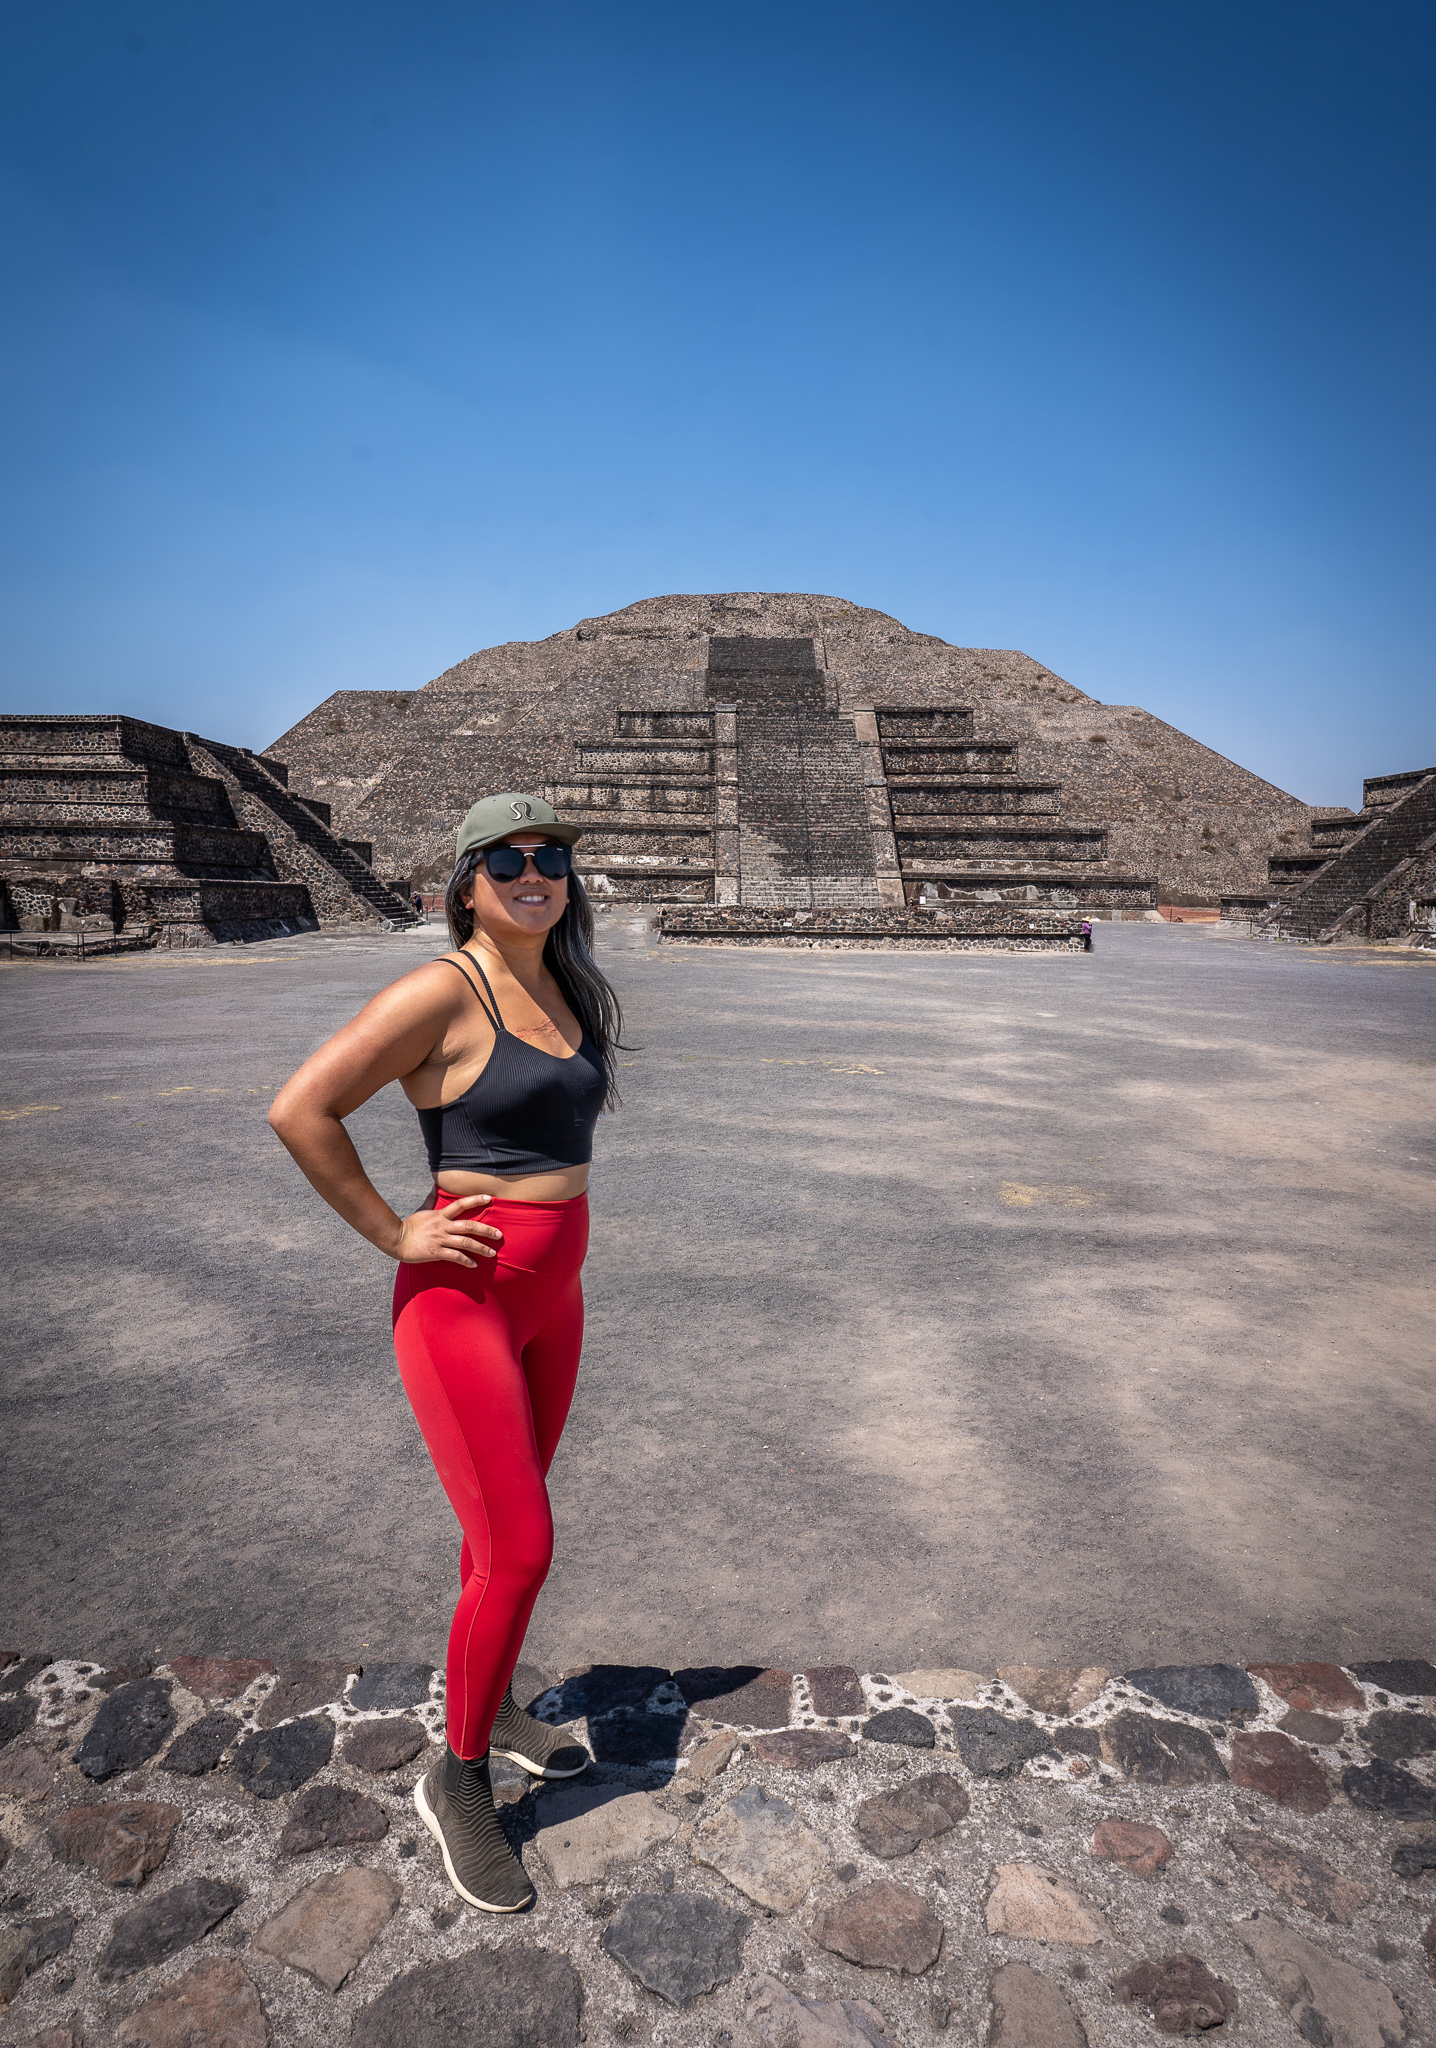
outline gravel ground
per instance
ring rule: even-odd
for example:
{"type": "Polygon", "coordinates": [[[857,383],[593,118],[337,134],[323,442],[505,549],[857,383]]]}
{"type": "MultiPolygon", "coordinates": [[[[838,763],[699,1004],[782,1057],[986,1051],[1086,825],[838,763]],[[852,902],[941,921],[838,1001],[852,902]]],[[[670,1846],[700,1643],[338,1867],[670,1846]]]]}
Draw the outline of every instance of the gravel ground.
{"type": "MultiPolygon", "coordinates": [[[[599,1127],[585,1371],[553,1477],[559,1560],[533,1620],[529,1655],[557,1670],[596,1660],[893,1668],[1429,1655],[1436,1640],[1431,1474],[1430,1217],[1436,1145],[1436,958],[1269,947],[1213,929],[1099,925],[1092,956],[800,955],[656,947],[646,922],[606,916],[602,952],[630,1014],[624,1109],[599,1127]]],[[[440,1658],[456,1576],[456,1532],[399,1389],[388,1338],[389,1266],[322,1208],[263,1121],[273,1088],[368,995],[441,945],[434,928],[408,936],[326,937],[94,963],[0,966],[7,1056],[4,1086],[7,1405],[1,1640],[56,1654],[219,1652],[440,1658]]],[[[413,1117],[395,1088],[352,1119],[375,1180],[398,1205],[417,1205],[427,1181],[413,1117]]]]}

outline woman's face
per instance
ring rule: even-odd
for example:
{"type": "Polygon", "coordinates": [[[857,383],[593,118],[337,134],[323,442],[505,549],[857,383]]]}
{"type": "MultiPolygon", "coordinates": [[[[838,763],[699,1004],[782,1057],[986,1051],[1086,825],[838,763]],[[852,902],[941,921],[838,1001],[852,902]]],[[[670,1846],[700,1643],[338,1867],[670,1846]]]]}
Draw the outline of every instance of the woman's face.
{"type": "MultiPolygon", "coordinates": [[[[523,873],[513,883],[494,880],[481,858],[471,888],[460,897],[474,912],[476,926],[495,938],[547,933],[561,918],[568,903],[568,879],[552,881],[539,874],[531,859],[526,861],[523,873]]],[[[528,851],[545,843],[542,833],[516,833],[503,842],[528,851]]]]}

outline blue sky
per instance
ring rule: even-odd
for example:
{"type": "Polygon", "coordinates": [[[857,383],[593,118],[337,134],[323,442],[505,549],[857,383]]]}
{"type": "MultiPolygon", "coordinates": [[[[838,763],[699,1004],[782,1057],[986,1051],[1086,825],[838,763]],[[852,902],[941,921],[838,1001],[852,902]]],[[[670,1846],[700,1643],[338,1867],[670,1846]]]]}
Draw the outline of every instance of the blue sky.
{"type": "Polygon", "coordinates": [[[335,688],[414,687],[473,650],[669,590],[815,589],[874,605],[959,644],[1021,647],[1106,702],[1138,702],[1312,802],[1358,802],[1360,775],[1436,762],[1432,579],[1432,15],[1428,7],[1234,4],[646,6],[270,5],[11,3],[0,14],[0,188],[6,248],[3,706],[127,712],[262,746],[335,688]]]}

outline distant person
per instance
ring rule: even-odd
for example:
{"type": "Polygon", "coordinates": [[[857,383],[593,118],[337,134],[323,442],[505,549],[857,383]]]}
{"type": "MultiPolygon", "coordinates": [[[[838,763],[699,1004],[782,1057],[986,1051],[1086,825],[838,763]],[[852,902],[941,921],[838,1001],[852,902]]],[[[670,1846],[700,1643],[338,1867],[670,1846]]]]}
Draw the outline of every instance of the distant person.
{"type": "Polygon", "coordinates": [[[523,1910],[536,1896],[494,1811],[489,1765],[491,1749],[540,1778],[572,1778],[592,1760],[584,1747],[518,1709],[510,1685],[533,1605],[550,1567],[554,1531],[545,1481],[574,1393],[584,1321],[580,1274],[588,1239],[587,1185],[596,1117],[615,1102],[614,1069],[622,1023],[618,1000],[591,957],[592,914],[570,852],[582,833],[539,799],[507,793],[478,801],[461,824],[445,908],[454,949],[391,983],[302,1066],[276,1097],[269,1120],[314,1187],[353,1228],[399,1264],[392,1308],[399,1376],[462,1531],[460,1594],[447,1645],[447,1752],[415,1786],[415,1806],[440,1845],[449,1880],[468,1903],[492,1912],[523,1910]],[[395,1079],[417,1109],[436,1189],[422,1209],[401,1219],[371,1184],[342,1120],[395,1079]]]}
{"type": "Polygon", "coordinates": [[[411,898],[413,908],[417,916],[422,919],[426,916],[424,903],[422,895],[416,891],[411,898]]]}

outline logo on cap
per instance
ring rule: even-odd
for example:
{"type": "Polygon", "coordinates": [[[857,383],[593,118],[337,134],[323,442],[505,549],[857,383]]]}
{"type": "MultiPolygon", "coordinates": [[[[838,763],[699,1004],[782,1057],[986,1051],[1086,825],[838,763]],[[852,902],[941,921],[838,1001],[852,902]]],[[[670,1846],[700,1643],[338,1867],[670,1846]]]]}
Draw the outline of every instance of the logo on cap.
{"type": "Polygon", "coordinates": [[[526,801],[513,801],[510,806],[511,815],[516,819],[532,817],[532,805],[526,801]]]}

